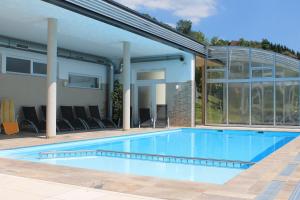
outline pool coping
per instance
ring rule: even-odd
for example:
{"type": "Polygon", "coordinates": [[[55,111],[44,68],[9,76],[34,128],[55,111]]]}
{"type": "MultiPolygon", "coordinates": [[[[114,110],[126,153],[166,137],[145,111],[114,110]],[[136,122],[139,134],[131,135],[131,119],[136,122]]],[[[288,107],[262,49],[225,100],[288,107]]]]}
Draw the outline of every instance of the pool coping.
{"type": "MultiPolygon", "coordinates": [[[[246,170],[223,185],[182,181],[169,180],[152,177],[129,175],[108,172],[104,172],[75,168],[36,163],[1,158],[0,173],[8,174],[57,182],[75,185],[95,188],[101,186],[101,189],[127,193],[132,194],[167,199],[178,199],[221,198],[253,199],[263,192],[266,187],[274,180],[279,180],[284,181],[291,189],[291,185],[295,185],[300,178],[300,170],[299,166],[290,176],[281,176],[280,173],[290,163],[294,163],[294,157],[298,155],[300,147],[300,137],[298,137],[275,152],[268,156],[251,168],[246,170]]],[[[233,127],[209,127],[205,126],[199,128],[212,129],[226,129],[233,130],[233,127]]],[[[125,132],[130,135],[134,134],[138,134],[141,130],[125,132]]],[[[286,197],[288,192],[284,191],[276,195],[286,197]]],[[[300,132],[296,130],[288,131],[284,129],[280,131],[291,132],[300,132]]],[[[101,132],[100,135],[95,134],[94,139],[101,137],[101,132]]],[[[116,133],[124,135],[123,130],[116,133]]],[[[265,131],[273,131],[273,130],[264,128],[265,131]]],[[[253,130],[262,130],[260,127],[253,130]]],[[[146,131],[153,132],[153,129],[146,131]]],[[[250,130],[247,128],[240,130],[250,130]]]]}

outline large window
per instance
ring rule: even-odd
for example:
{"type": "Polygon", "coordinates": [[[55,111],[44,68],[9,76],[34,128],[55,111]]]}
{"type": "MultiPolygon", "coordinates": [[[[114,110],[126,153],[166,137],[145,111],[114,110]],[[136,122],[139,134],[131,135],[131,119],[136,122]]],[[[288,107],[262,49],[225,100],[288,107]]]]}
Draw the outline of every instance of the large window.
{"type": "Polygon", "coordinates": [[[83,75],[71,74],[69,74],[68,86],[70,87],[85,88],[100,88],[100,84],[99,77],[95,77],[83,75]]]}
{"type": "Polygon", "coordinates": [[[24,59],[12,57],[6,57],[6,71],[8,72],[25,74],[42,75],[46,75],[47,73],[47,66],[45,63],[36,61],[33,61],[29,59],[24,59]]]}
{"type": "Polygon", "coordinates": [[[46,75],[47,73],[47,64],[39,62],[33,62],[33,73],[36,74],[41,74],[46,75]]]}
{"type": "Polygon", "coordinates": [[[6,71],[9,72],[21,73],[30,74],[31,72],[31,61],[29,60],[22,59],[10,57],[7,57],[6,60],[6,71]]]}
{"type": "Polygon", "coordinates": [[[206,66],[206,122],[208,124],[250,125],[259,126],[300,126],[300,61],[286,56],[262,50],[239,47],[211,47],[208,52],[208,58],[206,66]]]}

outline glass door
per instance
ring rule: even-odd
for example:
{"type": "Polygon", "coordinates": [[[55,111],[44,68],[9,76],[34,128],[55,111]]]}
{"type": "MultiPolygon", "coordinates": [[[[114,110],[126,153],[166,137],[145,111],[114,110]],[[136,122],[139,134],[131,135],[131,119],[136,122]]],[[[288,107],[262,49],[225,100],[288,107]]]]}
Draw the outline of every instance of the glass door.
{"type": "Polygon", "coordinates": [[[142,123],[144,121],[149,120],[149,116],[151,119],[153,116],[153,111],[152,113],[153,107],[153,98],[152,91],[152,87],[151,85],[149,86],[138,86],[138,111],[137,109],[138,117],[138,121],[142,123]]]}

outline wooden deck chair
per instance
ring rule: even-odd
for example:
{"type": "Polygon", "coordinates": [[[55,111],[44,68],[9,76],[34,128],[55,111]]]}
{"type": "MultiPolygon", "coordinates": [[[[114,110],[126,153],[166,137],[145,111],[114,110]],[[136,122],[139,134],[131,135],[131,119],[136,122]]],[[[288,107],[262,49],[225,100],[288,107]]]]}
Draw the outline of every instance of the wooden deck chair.
{"type": "Polygon", "coordinates": [[[17,120],[16,122],[15,113],[15,109],[13,100],[3,99],[1,102],[1,113],[2,127],[5,134],[10,135],[16,134],[19,133],[19,126],[17,120]]]}

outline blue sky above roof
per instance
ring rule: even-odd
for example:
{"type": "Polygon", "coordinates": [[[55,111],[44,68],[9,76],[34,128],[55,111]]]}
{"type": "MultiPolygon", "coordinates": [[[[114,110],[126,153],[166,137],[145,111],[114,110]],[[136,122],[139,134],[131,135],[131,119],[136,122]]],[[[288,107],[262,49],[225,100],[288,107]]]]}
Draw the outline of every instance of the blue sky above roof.
{"type": "Polygon", "coordinates": [[[266,38],[275,43],[279,43],[287,46],[295,50],[300,51],[300,1],[298,0],[210,0],[116,0],[116,1],[136,10],[143,13],[147,13],[161,21],[174,26],[179,19],[189,19],[194,22],[193,29],[204,32],[209,38],[216,36],[224,39],[233,40],[237,40],[240,38],[244,38],[248,40],[260,40],[266,38]]]}

